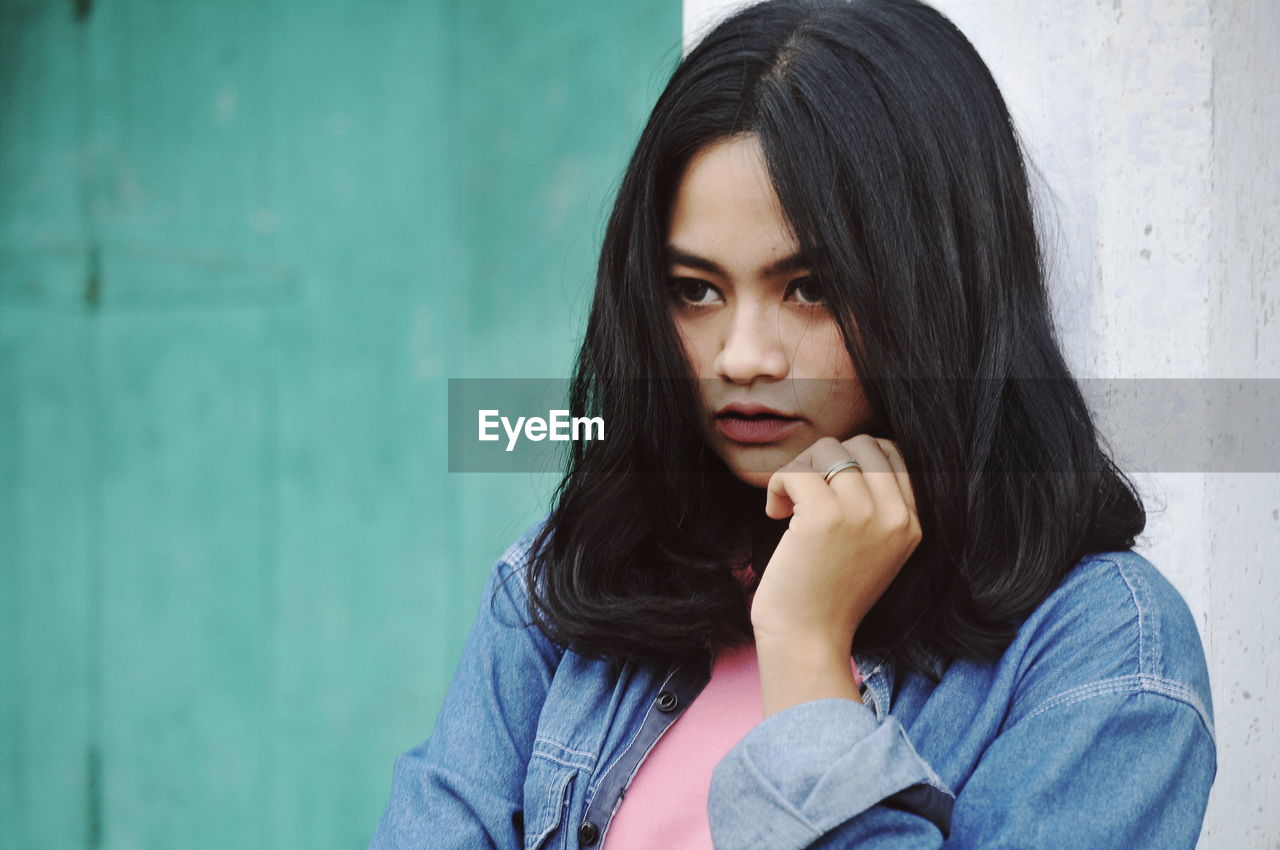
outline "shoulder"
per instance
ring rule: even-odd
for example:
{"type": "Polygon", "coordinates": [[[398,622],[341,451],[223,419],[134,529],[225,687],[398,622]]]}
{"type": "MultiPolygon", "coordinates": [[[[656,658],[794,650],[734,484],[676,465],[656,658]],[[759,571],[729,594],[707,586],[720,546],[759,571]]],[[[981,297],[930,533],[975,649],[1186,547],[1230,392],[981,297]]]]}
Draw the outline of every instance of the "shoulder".
{"type": "Polygon", "coordinates": [[[522,609],[528,604],[527,576],[533,556],[532,548],[539,533],[551,516],[547,513],[526,528],[510,543],[491,567],[484,594],[486,602],[496,596],[504,596],[504,604],[522,609]]]}
{"type": "Polygon", "coordinates": [[[531,553],[532,546],[538,533],[543,529],[550,517],[549,511],[535,522],[527,527],[505,550],[495,565],[495,569],[500,567],[510,572],[524,572],[527,568],[531,553]]]}
{"type": "Polygon", "coordinates": [[[1010,722],[1032,713],[1110,693],[1153,693],[1177,701],[1196,712],[1212,735],[1213,715],[1206,659],[1193,614],[1180,592],[1146,557],[1129,549],[1090,554],[1077,563],[1058,586],[1023,622],[1005,660],[1017,666],[1017,697],[1010,722]]]}
{"type": "Polygon", "coordinates": [[[481,614],[498,626],[519,630],[538,646],[546,657],[558,659],[564,650],[548,641],[531,617],[528,584],[528,573],[534,553],[533,547],[539,534],[551,516],[547,513],[526,528],[503,552],[492,566],[483,593],[481,614]]]}

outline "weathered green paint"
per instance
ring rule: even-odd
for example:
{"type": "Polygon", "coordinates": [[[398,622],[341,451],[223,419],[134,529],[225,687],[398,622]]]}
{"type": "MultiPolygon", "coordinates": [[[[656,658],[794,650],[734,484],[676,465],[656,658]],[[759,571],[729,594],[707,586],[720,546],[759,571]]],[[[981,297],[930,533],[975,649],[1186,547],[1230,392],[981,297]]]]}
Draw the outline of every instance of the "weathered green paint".
{"type": "Polygon", "coordinates": [[[170,3],[151,0],[0,2],[0,848],[363,847],[386,800],[393,759],[429,731],[493,558],[543,508],[553,477],[446,474],[445,409],[447,377],[564,377],[586,308],[603,221],[626,155],[680,47],[680,3],[391,2],[264,0],[170,3]]]}

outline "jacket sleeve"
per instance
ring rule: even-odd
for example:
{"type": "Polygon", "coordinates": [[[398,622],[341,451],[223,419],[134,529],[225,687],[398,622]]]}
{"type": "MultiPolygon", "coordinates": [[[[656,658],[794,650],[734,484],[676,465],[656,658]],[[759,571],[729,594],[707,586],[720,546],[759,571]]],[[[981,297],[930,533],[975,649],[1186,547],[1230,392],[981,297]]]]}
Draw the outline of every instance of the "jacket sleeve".
{"type": "Polygon", "coordinates": [[[562,651],[544,638],[536,626],[528,625],[523,572],[506,559],[497,561],[484,587],[480,608],[466,640],[457,670],[448,688],[429,738],[395,761],[390,797],[368,849],[375,850],[410,848],[521,848],[523,841],[522,813],[523,785],[542,705],[562,651]]]}
{"type": "Polygon", "coordinates": [[[958,795],[952,793],[914,749],[899,721],[890,714],[878,722],[870,708],[856,701],[832,698],[794,705],[763,720],[732,748],[714,769],[707,808],[714,845],[719,850],[754,847],[889,850],[1028,848],[1162,849],[1195,847],[1217,765],[1213,734],[1194,705],[1161,688],[1128,682],[1086,684],[1033,710],[993,740],[958,795]]]}

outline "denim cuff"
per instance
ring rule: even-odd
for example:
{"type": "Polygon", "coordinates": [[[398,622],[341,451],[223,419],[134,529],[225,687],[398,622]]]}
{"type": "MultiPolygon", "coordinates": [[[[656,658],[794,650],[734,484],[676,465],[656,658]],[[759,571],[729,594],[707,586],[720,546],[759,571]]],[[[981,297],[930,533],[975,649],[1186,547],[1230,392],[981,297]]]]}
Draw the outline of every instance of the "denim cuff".
{"type": "Polygon", "coordinates": [[[929,811],[918,812],[927,817],[944,807],[949,820],[949,803],[954,797],[930,766],[916,753],[899,721],[891,715],[879,722],[870,708],[852,699],[826,698],[791,706],[763,720],[732,747],[713,770],[708,799],[708,818],[716,847],[803,848],[846,821],[892,796],[897,808],[912,809],[911,800],[924,800],[929,811]]]}

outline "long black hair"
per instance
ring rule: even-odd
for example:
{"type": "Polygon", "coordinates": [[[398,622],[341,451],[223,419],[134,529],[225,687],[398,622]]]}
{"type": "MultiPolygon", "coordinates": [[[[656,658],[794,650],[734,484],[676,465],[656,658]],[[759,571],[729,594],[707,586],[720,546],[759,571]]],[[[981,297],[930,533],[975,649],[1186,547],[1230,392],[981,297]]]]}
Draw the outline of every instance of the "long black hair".
{"type": "Polygon", "coordinates": [[[764,516],[764,491],[737,480],[704,443],[697,391],[671,317],[664,249],[668,214],[690,155],[712,142],[741,133],[757,135],[778,198],[840,329],[874,416],[873,434],[896,440],[912,478],[924,539],[857,630],[852,650],[879,654],[909,669],[926,673],[921,648],[946,658],[998,659],[1021,623],[1085,554],[1131,547],[1147,519],[1138,493],[1109,458],[1063,356],[1052,324],[1042,248],[1021,144],[994,79],[972,45],[944,15],[917,0],[771,0],[741,9],[718,25],[680,61],[655,106],[626,169],[604,235],[594,296],[569,395],[572,415],[604,417],[608,440],[573,443],[549,515],[532,543],[527,583],[534,620],[550,639],[596,657],[670,657],[699,647],[751,640],[750,614],[731,562],[746,549],[760,571],[788,522],[764,516]]]}

